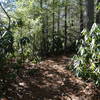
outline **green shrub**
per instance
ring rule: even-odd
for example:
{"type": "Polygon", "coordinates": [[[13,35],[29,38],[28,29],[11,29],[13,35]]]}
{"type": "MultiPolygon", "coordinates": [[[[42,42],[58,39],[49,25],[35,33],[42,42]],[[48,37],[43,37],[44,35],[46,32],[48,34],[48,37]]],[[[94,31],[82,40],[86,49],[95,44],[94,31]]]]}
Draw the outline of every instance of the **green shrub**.
{"type": "Polygon", "coordinates": [[[12,35],[12,32],[8,31],[4,31],[4,33],[3,31],[1,35],[0,33],[0,63],[4,62],[5,59],[7,55],[15,53],[14,52],[13,44],[14,40],[14,39],[12,35]]]}
{"type": "Polygon", "coordinates": [[[94,24],[91,29],[90,32],[88,32],[85,30],[82,31],[83,38],[79,41],[78,42],[79,46],[77,55],[76,55],[73,57],[74,63],[73,62],[74,70],[75,71],[77,76],[82,77],[86,80],[90,79],[94,81],[97,85],[100,85],[100,28],[95,24],[94,24]]]}

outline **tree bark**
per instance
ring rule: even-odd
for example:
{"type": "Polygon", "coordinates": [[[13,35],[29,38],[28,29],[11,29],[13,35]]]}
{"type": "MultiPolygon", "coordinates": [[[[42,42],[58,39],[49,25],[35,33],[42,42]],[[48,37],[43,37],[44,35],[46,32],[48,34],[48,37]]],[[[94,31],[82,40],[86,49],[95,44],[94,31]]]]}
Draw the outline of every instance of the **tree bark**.
{"type": "MultiPolygon", "coordinates": [[[[96,15],[96,23],[100,25],[100,8],[96,15]]],[[[98,0],[97,2],[97,6],[100,2],[100,0],[98,0]]]]}
{"type": "MultiPolygon", "coordinates": [[[[45,33],[44,35],[45,31],[45,24],[44,15],[42,15],[41,24],[42,22],[42,37],[41,50],[41,55],[44,56],[45,56],[45,50],[46,46],[45,39],[45,33]]],[[[42,12],[43,6],[43,0],[40,0],[40,4],[41,10],[42,12]]]]}
{"type": "Polygon", "coordinates": [[[87,22],[87,29],[90,30],[94,22],[94,0],[86,0],[86,2],[87,6],[86,4],[87,10],[87,19],[88,17],[87,22]]]}
{"type": "Polygon", "coordinates": [[[52,43],[53,41],[52,49],[53,55],[54,53],[54,39],[55,27],[55,18],[54,5],[54,0],[53,1],[53,23],[52,36],[52,41],[53,39],[52,43]]]}
{"type": "MultiPolygon", "coordinates": [[[[48,10],[48,9],[47,7],[46,9],[46,13],[45,20],[46,18],[45,22],[45,26],[46,30],[45,28],[46,35],[45,33],[46,37],[46,46],[45,51],[46,49],[46,55],[48,55],[49,46],[48,39],[48,30],[49,32],[48,28],[50,27],[48,25],[49,21],[48,23],[49,17],[48,13],[49,15],[48,10]]],[[[45,3],[47,6],[48,7],[48,2],[49,1],[45,0],[45,3]]]]}
{"type": "Polygon", "coordinates": [[[83,0],[81,0],[79,1],[80,9],[80,32],[82,32],[83,28],[83,0]]]}
{"type": "Polygon", "coordinates": [[[65,4],[65,37],[64,50],[66,54],[67,48],[67,6],[65,4]]]}
{"type": "Polygon", "coordinates": [[[59,35],[60,31],[60,9],[58,5],[58,29],[57,30],[59,35]]]}

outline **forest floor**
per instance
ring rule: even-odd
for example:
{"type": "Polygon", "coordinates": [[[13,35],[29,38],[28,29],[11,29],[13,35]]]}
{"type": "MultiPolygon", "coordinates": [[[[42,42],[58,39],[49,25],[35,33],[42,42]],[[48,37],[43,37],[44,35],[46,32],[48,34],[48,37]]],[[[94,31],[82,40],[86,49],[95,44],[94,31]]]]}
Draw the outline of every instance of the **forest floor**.
{"type": "MultiPolygon", "coordinates": [[[[59,57],[47,58],[47,59],[36,64],[31,63],[25,64],[20,68],[16,71],[17,75],[13,80],[11,79],[8,80],[7,84],[8,85],[4,87],[2,91],[4,91],[6,92],[6,96],[11,97],[12,97],[11,100],[100,100],[100,88],[96,88],[94,84],[91,82],[88,83],[84,81],[80,78],[75,77],[75,75],[71,72],[67,66],[71,64],[71,61],[70,56],[66,57],[67,56],[57,56],[59,57]]],[[[15,73],[16,68],[12,68],[12,70],[10,69],[9,73],[15,73]]]]}

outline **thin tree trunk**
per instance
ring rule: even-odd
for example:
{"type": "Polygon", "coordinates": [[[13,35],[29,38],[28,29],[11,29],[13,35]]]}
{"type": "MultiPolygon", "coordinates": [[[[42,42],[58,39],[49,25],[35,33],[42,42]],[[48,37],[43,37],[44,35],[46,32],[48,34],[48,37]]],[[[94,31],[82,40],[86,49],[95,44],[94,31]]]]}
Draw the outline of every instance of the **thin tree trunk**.
{"type": "Polygon", "coordinates": [[[82,32],[83,28],[83,0],[81,0],[79,1],[80,7],[80,32],[82,32]]]}
{"type": "Polygon", "coordinates": [[[66,54],[67,48],[67,6],[65,6],[65,37],[64,50],[66,54]]]}
{"type": "MultiPolygon", "coordinates": [[[[46,39],[47,39],[47,43],[46,43],[46,51],[48,55],[48,50],[49,50],[49,44],[48,44],[48,20],[49,20],[48,15],[46,16],[47,25],[46,25],[46,33],[47,35],[46,35],[47,36],[46,39]]],[[[48,14],[48,13],[47,13],[48,14]]]]}
{"type": "Polygon", "coordinates": [[[86,0],[87,4],[86,7],[87,5],[87,19],[88,17],[87,25],[87,29],[90,30],[94,22],[94,0],[86,0]]]}
{"type": "Polygon", "coordinates": [[[60,8],[58,6],[58,29],[57,30],[59,35],[60,31],[60,8]]]}
{"type": "MultiPolygon", "coordinates": [[[[42,14],[42,20],[41,18],[42,26],[42,34],[44,34],[44,19],[42,14]]],[[[42,11],[43,8],[43,0],[40,0],[40,5],[42,11]]]]}
{"type": "Polygon", "coordinates": [[[43,2],[44,1],[40,0],[40,4],[41,10],[43,7],[43,2]]]}
{"type": "Polygon", "coordinates": [[[54,39],[55,27],[55,18],[54,5],[54,0],[53,1],[53,25],[52,34],[52,38],[53,42],[52,49],[53,55],[54,53],[54,39]]]}
{"type": "MultiPolygon", "coordinates": [[[[45,38],[44,34],[45,36],[44,31],[45,27],[44,22],[44,16],[42,14],[42,20],[41,18],[42,26],[42,37],[41,50],[41,55],[44,56],[45,54],[45,50],[44,52],[45,48],[44,50],[45,46],[45,38]]],[[[40,5],[42,11],[43,8],[43,0],[40,0],[40,5]]]]}
{"type": "Polygon", "coordinates": [[[10,25],[11,19],[7,12],[4,8],[0,2],[0,6],[8,18],[9,22],[7,30],[10,30],[10,25]]]}
{"type": "MultiPolygon", "coordinates": [[[[48,41],[48,20],[49,20],[48,16],[49,12],[48,14],[48,8],[46,10],[46,23],[45,21],[46,26],[45,24],[46,30],[45,28],[46,32],[45,30],[46,34],[46,55],[48,55],[49,46],[48,41]]],[[[45,4],[48,6],[48,2],[49,1],[45,0],[45,4]]]]}
{"type": "MultiPolygon", "coordinates": [[[[99,24],[100,24],[100,8],[96,15],[96,23],[99,24]]],[[[100,2],[100,0],[98,0],[97,2],[97,6],[100,2]]]]}

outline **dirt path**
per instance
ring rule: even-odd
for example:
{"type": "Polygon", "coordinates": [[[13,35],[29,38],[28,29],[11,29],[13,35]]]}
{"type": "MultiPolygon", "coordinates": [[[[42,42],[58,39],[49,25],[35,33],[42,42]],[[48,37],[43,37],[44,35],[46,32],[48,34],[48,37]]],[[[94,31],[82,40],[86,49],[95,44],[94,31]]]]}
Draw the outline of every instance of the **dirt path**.
{"type": "Polygon", "coordinates": [[[66,66],[70,64],[70,59],[69,57],[61,56],[59,57],[53,58],[49,58],[46,60],[39,63],[35,65],[31,63],[27,65],[27,64],[17,72],[18,75],[15,80],[9,83],[8,88],[8,92],[5,94],[8,95],[10,97],[15,98],[11,100],[100,100],[100,93],[99,89],[96,89],[94,85],[91,83],[87,83],[78,78],[75,77],[72,72],[68,70],[66,66]]]}

